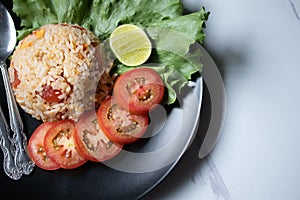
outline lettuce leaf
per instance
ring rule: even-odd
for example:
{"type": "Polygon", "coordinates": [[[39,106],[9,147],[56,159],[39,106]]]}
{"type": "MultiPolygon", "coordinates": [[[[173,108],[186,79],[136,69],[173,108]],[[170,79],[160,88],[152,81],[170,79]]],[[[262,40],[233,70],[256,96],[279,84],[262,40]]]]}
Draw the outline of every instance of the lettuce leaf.
{"type": "MultiPolygon", "coordinates": [[[[198,12],[167,20],[164,20],[150,25],[145,29],[155,45],[152,50],[152,54],[150,58],[151,63],[148,62],[147,66],[156,70],[162,77],[168,90],[168,97],[165,103],[170,104],[175,103],[177,95],[188,82],[191,78],[192,74],[202,71],[202,64],[199,59],[201,55],[200,51],[191,52],[190,49],[191,45],[197,42],[203,43],[205,36],[203,29],[205,26],[205,21],[207,20],[209,13],[205,12],[204,7],[198,12]]],[[[121,74],[129,70],[129,68],[119,63],[117,72],[121,74]]]]}
{"type": "MultiPolygon", "coordinates": [[[[202,65],[199,59],[201,52],[190,53],[190,46],[195,43],[202,43],[206,37],[203,31],[210,12],[205,11],[204,7],[199,11],[191,14],[183,15],[183,6],[180,0],[112,0],[71,0],[67,1],[55,0],[50,1],[46,0],[13,0],[13,10],[21,20],[21,28],[18,32],[18,39],[19,41],[33,30],[50,23],[69,23],[78,24],[94,32],[102,41],[107,40],[114,29],[119,25],[127,23],[135,24],[143,28],[153,42],[154,46],[151,56],[145,66],[155,69],[162,77],[168,90],[168,97],[165,103],[170,105],[176,101],[176,96],[185,85],[191,80],[191,76],[197,72],[201,72],[202,65]]],[[[114,71],[120,74],[132,69],[117,62],[114,71]]]]}
{"type": "Polygon", "coordinates": [[[70,0],[66,1],[58,0],[13,0],[13,10],[21,20],[21,29],[18,35],[18,39],[21,39],[33,30],[38,28],[43,25],[53,23],[76,23],[94,32],[100,39],[104,40],[108,38],[110,34],[118,25],[126,23],[132,23],[144,27],[149,24],[164,20],[166,19],[175,18],[182,15],[183,7],[179,0],[150,0],[152,1],[144,0],[70,0]]]}

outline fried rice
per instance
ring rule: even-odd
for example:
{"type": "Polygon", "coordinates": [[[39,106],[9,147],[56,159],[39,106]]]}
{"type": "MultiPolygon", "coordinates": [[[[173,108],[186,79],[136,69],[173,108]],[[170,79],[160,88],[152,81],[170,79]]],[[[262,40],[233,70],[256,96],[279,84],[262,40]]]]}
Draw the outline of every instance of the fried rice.
{"type": "Polygon", "coordinates": [[[103,47],[98,39],[92,32],[77,25],[67,24],[48,24],[36,30],[19,42],[12,56],[9,71],[10,78],[16,100],[22,109],[36,119],[44,121],[56,121],[64,119],[71,119],[76,121],[85,111],[93,109],[111,92],[114,79],[109,73],[111,65],[108,60],[103,47]]]}

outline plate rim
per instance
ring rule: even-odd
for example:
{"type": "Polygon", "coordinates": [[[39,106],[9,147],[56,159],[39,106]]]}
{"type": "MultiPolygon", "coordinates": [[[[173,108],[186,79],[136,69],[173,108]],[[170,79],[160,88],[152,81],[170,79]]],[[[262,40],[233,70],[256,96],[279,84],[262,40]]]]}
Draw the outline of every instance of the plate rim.
{"type": "Polygon", "coordinates": [[[192,134],[190,134],[190,136],[187,143],[186,143],[184,147],[177,158],[173,163],[169,165],[169,167],[163,176],[162,176],[149,188],[136,198],[136,200],[142,199],[144,197],[152,191],[170,174],[181,159],[185,152],[187,151],[196,135],[199,127],[200,117],[201,110],[202,106],[203,92],[203,78],[201,75],[198,77],[199,81],[199,91],[200,89],[199,97],[198,101],[199,99],[197,110],[197,115],[196,113],[197,118],[195,121],[193,128],[192,134]]]}

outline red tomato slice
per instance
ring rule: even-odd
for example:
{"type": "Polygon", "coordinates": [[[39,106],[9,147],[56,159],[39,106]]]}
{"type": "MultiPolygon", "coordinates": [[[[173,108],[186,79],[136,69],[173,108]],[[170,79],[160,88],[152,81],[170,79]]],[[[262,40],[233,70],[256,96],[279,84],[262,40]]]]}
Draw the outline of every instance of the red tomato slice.
{"type": "Polygon", "coordinates": [[[81,153],[86,159],[97,162],[101,162],[109,159],[113,157],[118,154],[121,150],[123,145],[115,143],[109,140],[103,132],[99,125],[96,113],[95,111],[89,111],[83,115],[81,119],[75,125],[77,134],[74,135],[75,141],[78,148],[79,153],[81,153]]]}
{"type": "Polygon", "coordinates": [[[18,77],[18,72],[14,67],[14,75],[13,82],[11,84],[13,88],[17,88],[17,86],[21,83],[18,77]]]}
{"type": "Polygon", "coordinates": [[[134,142],[140,138],[145,132],[147,128],[148,122],[148,115],[138,115],[132,114],[120,108],[113,97],[109,97],[102,102],[97,112],[98,121],[101,128],[106,136],[112,141],[117,143],[126,144],[134,142]]]}
{"type": "Polygon", "coordinates": [[[59,99],[59,96],[63,93],[59,90],[56,90],[51,87],[52,86],[46,85],[42,87],[44,88],[43,89],[42,91],[39,95],[44,99],[49,102],[61,102],[62,100],[63,99],[59,99]]]}
{"type": "Polygon", "coordinates": [[[87,161],[79,152],[74,140],[74,135],[76,131],[74,121],[70,120],[63,120],[56,123],[46,134],[44,140],[45,150],[50,159],[62,168],[67,169],[72,169],[78,167],[82,165],[87,161]]]}
{"type": "Polygon", "coordinates": [[[117,78],[115,85],[113,90],[116,101],[119,106],[135,114],[146,114],[151,109],[157,105],[162,101],[164,94],[164,84],[159,74],[155,70],[148,68],[136,68],[127,72],[126,72],[117,78]]]}
{"type": "Polygon", "coordinates": [[[55,124],[55,122],[44,122],[35,129],[28,142],[28,151],[29,155],[32,160],[39,168],[47,170],[54,170],[60,168],[60,166],[53,162],[47,155],[45,151],[44,144],[44,138],[48,130],[52,128],[55,124]]]}

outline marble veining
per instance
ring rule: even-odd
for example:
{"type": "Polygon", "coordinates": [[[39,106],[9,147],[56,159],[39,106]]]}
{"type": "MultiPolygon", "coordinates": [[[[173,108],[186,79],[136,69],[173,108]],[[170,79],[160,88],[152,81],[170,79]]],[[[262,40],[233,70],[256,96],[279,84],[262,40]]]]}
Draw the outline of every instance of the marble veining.
{"type": "Polygon", "coordinates": [[[209,154],[205,159],[205,161],[209,169],[209,178],[210,186],[215,195],[219,196],[222,200],[232,200],[231,195],[226,185],[213,160],[209,154]]]}
{"type": "Polygon", "coordinates": [[[298,20],[300,20],[300,16],[298,11],[296,7],[296,5],[294,1],[295,0],[290,0],[289,2],[292,8],[293,12],[297,19],[298,20]]]}
{"type": "MultiPolygon", "coordinates": [[[[299,200],[300,170],[300,133],[299,113],[300,107],[300,86],[299,82],[300,66],[299,54],[300,50],[300,0],[284,0],[280,1],[268,0],[227,0],[223,1],[213,0],[183,0],[193,12],[202,5],[211,12],[206,31],[207,35],[205,47],[221,70],[224,79],[227,97],[226,106],[227,114],[221,136],[214,148],[206,157],[198,160],[195,157],[201,146],[195,145],[186,153],[175,169],[146,199],[178,200],[182,199],[197,200],[278,200],[286,199],[291,200],[299,200]],[[234,50],[237,54],[230,54],[227,50],[234,50]]],[[[202,120],[199,127],[207,128],[204,120],[208,115],[201,115],[202,120]]],[[[206,110],[208,102],[201,107],[206,110]]]]}

